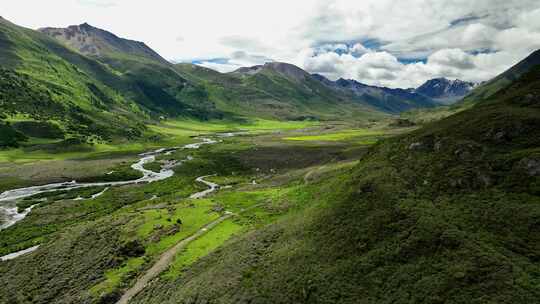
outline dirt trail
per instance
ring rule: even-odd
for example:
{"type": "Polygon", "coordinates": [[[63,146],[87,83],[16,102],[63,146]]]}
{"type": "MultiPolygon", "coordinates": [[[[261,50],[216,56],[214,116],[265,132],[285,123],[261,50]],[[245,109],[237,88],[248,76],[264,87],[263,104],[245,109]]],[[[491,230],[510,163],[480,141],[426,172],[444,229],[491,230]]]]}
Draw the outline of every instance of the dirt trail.
{"type": "MultiPolygon", "coordinates": [[[[132,298],[140,292],[155,278],[161,273],[166,270],[173,261],[176,255],[193,241],[200,237],[221,223],[234,215],[233,213],[227,211],[226,213],[219,218],[208,224],[189,237],[184,239],[162,254],[159,259],[144,275],[137,279],[136,283],[131,288],[126,291],[117,303],[118,304],[127,304],[131,298],[132,298]]],[[[202,198],[218,189],[219,185],[204,180],[207,175],[196,179],[197,181],[209,186],[209,189],[194,194],[190,197],[196,199],[202,198]]]]}
{"type": "Polygon", "coordinates": [[[132,298],[144,289],[148,284],[152,280],[164,271],[168,269],[169,265],[172,263],[175,256],[190,243],[218,225],[222,222],[235,215],[227,211],[226,214],[202,228],[194,234],[178,243],[173,247],[162,254],[159,260],[141,277],[137,281],[130,289],[126,291],[117,304],[127,304],[131,298],[132,298]]]}

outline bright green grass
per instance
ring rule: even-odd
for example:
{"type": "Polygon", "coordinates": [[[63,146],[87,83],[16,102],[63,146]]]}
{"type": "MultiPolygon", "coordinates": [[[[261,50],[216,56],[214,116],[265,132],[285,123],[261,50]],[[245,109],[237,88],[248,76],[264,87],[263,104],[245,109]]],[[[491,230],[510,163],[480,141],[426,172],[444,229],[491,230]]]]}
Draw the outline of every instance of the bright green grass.
{"type": "Polygon", "coordinates": [[[172,120],[163,122],[158,125],[149,126],[152,130],[162,134],[177,136],[190,136],[202,133],[232,131],[257,131],[280,130],[288,130],[305,128],[306,127],[318,125],[320,123],[305,121],[280,121],[260,119],[253,119],[246,123],[242,123],[219,120],[206,121],[186,120],[172,120]]]}
{"type": "Polygon", "coordinates": [[[143,257],[138,257],[136,258],[132,258],[126,261],[126,263],[119,268],[111,269],[105,272],[105,276],[106,280],[92,287],[89,291],[94,295],[98,296],[101,294],[105,294],[114,291],[127,276],[140,270],[144,263],[145,262],[143,257]]]}
{"type": "Polygon", "coordinates": [[[348,140],[353,138],[371,136],[381,136],[386,134],[386,132],[382,130],[374,130],[361,129],[357,130],[346,130],[333,133],[317,135],[311,135],[292,137],[287,137],[283,139],[289,140],[296,141],[341,141],[348,140]]]}
{"type": "MultiPolygon", "coordinates": [[[[316,122],[277,121],[258,119],[254,119],[250,123],[242,124],[235,122],[219,121],[217,120],[205,122],[193,120],[173,120],[162,123],[158,125],[149,125],[150,130],[163,135],[162,139],[158,142],[96,143],[80,151],[75,151],[52,153],[44,150],[26,151],[22,148],[14,149],[0,150],[0,162],[7,162],[26,163],[44,160],[62,160],[84,158],[92,157],[109,153],[131,152],[136,153],[166,146],[176,146],[191,143],[197,141],[191,136],[196,136],[201,134],[230,131],[249,131],[255,133],[260,133],[273,130],[290,130],[303,128],[316,125],[316,122]]],[[[28,143],[37,144],[51,143],[54,141],[48,141],[33,139],[28,143]]],[[[28,119],[21,115],[11,118],[19,121],[28,119]]]]}
{"type": "MultiPolygon", "coordinates": [[[[0,150],[0,162],[10,162],[25,163],[46,160],[61,160],[85,158],[91,158],[91,157],[109,153],[130,152],[136,153],[142,151],[149,150],[160,145],[145,143],[110,144],[100,143],[89,146],[85,149],[81,149],[81,151],[71,151],[67,152],[53,153],[43,150],[26,151],[20,148],[16,149],[0,150]]],[[[51,143],[50,139],[47,143],[51,143]]]]}
{"type": "MultiPolygon", "coordinates": [[[[90,158],[98,156],[102,156],[107,154],[124,153],[137,153],[154,149],[165,146],[182,145],[198,141],[185,136],[177,136],[173,138],[165,138],[165,140],[158,142],[140,142],[118,143],[98,143],[91,145],[85,145],[84,149],[66,152],[53,153],[43,150],[26,151],[21,148],[16,149],[0,150],[0,162],[8,162],[25,163],[46,160],[56,160],[79,159],[90,158]]],[[[52,140],[32,139],[32,143],[38,144],[51,143],[56,142],[52,140]]]]}
{"type": "Polygon", "coordinates": [[[216,197],[215,195],[215,200],[218,201],[225,206],[227,210],[234,212],[240,212],[246,209],[255,205],[273,201],[277,200],[282,193],[286,191],[286,188],[272,188],[254,191],[235,191],[233,187],[232,191],[228,191],[220,192],[216,197]]]}
{"type": "Polygon", "coordinates": [[[276,121],[272,120],[256,119],[251,124],[245,125],[240,126],[248,130],[255,131],[278,130],[291,130],[304,128],[312,126],[316,126],[320,123],[311,121],[276,121]]]}
{"type": "Polygon", "coordinates": [[[212,203],[210,200],[202,199],[196,201],[195,207],[191,207],[183,205],[179,206],[171,213],[166,209],[158,209],[143,211],[137,219],[136,238],[147,239],[158,226],[165,228],[169,227],[175,224],[177,219],[181,219],[182,223],[179,233],[164,237],[156,243],[147,244],[145,257],[130,258],[125,264],[117,268],[110,269],[105,272],[105,280],[91,288],[90,292],[96,296],[112,292],[124,282],[129,275],[139,272],[145,263],[145,259],[158,255],[170,248],[180,241],[195,233],[205,225],[219,218],[218,214],[210,211],[212,203]]]}
{"type": "Polygon", "coordinates": [[[243,226],[238,224],[231,220],[228,220],[223,222],[203,236],[189,244],[182,252],[177,255],[174,261],[170,266],[169,270],[163,274],[164,278],[173,279],[181,275],[184,268],[191,265],[199,259],[207,255],[220,246],[232,236],[242,230],[243,226]]]}
{"type": "Polygon", "coordinates": [[[177,219],[181,219],[182,223],[179,233],[161,238],[159,242],[155,243],[151,243],[146,247],[146,255],[155,255],[163,252],[173,246],[181,240],[193,234],[205,225],[218,218],[219,214],[211,212],[212,201],[206,199],[196,200],[194,207],[181,207],[176,209],[172,215],[167,209],[151,210],[144,212],[144,217],[142,225],[137,230],[137,235],[142,238],[148,237],[159,224],[165,228],[174,225],[177,219]]]}
{"type": "Polygon", "coordinates": [[[8,150],[0,150],[0,162],[8,162],[25,163],[38,161],[45,160],[63,160],[67,159],[80,157],[89,153],[87,152],[75,152],[61,153],[55,154],[44,151],[36,151],[28,152],[21,149],[12,149],[8,150]]]}

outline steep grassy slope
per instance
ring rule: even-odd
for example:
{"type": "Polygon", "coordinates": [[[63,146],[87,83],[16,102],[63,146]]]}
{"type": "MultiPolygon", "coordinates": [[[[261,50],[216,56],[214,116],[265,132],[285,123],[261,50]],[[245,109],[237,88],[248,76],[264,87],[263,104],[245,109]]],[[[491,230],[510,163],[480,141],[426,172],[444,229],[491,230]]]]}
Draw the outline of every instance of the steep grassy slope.
{"type": "MultiPolygon", "coordinates": [[[[223,113],[216,110],[213,104],[208,101],[207,94],[203,89],[191,84],[175,72],[167,62],[141,43],[127,42],[114,36],[124,48],[112,48],[91,58],[84,55],[70,46],[65,46],[42,33],[17,26],[4,19],[0,19],[0,42],[1,46],[0,61],[0,105],[4,121],[23,120],[58,124],[66,138],[76,137],[85,140],[135,139],[144,136],[147,131],[144,124],[159,116],[206,119],[224,117],[223,113]],[[135,50],[127,49],[123,42],[135,50]]],[[[3,141],[3,146],[16,146],[23,139],[14,135],[3,141]]],[[[2,122],[3,128],[10,128],[2,122]]],[[[26,134],[32,138],[34,134],[26,134]]]]}
{"type": "Polygon", "coordinates": [[[128,88],[119,76],[105,66],[65,48],[56,42],[37,32],[19,27],[3,19],[0,22],[0,34],[3,52],[0,61],[3,68],[0,72],[0,105],[5,119],[18,114],[26,115],[26,119],[41,121],[57,121],[61,123],[66,136],[89,136],[96,135],[106,139],[114,137],[131,138],[141,136],[145,126],[135,121],[144,119],[145,115],[137,104],[119,93],[112,86],[128,88]]]}
{"type": "Polygon", "coordinates": [[[44,28],[39,31],[70,48],[106,65],[122,76],[122,80],[126,83],[124,87],[113,86],[125,96],[134,100],[145,108],[157,115],[194,117],[199,119],[224,118],[224,113],[216,110],[214,104],[208,100],[207,92],[182,77],[173,69],[171,64],[142,42],[124,39],[104,30],[85,24],[71,26],[67,28],[44,28]]]}
{"type": "Polygon", "coordinates": [[[488,100],[479,103],[474,107],[407,135],[386,141],[376,146],[352,169],[334,172],[305,182],[289,200],[289,205],[302,205],[307,207],[275,223],[237,239],[186,269],[177,279],[160,279],[135,299],[134,303],[534,303],[540,296],[540,136],[540,68],[535,68],[488,100]]]}
{"type": "Polygon", "coordinates": [[[465,98],[465,102],[477,101],[489,98],[495,94],[500,90],[504,88],[527,72],[532,68],[540,63],[540,49],[531,54],[526,58],[514,66],[498,76],[491,80],[481,85],[475,89],[465,98]]]}

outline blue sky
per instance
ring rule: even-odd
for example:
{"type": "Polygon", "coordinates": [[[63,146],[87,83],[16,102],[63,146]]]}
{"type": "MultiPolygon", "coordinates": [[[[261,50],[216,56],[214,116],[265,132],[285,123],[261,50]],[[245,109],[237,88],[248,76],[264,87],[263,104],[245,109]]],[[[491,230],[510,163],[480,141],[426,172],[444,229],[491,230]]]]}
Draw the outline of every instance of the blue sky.
{"type": "Polygon", "coordinates": [[[400,1],[382,0],[303,0],[293,1],[278,0],[268,1],[230,0],[226,1],[198,0],[169,1],[161,0],[59,0],[53,1],[3,0],[0,15],[18,24],[32,28],[51,26],[61,27],[86,22],[127,38],[143,41],[171,61],[192,62],[224,72],[270,61],[282,61],[295,64],[313,73],[319,73],[333,79],[341,77],[354,79],[369,84],[397,87],[414,87],[431,78],[437,77],[458,78],[470,81],[485,81],[503,71],[540,47],[540,1],[522,0],[404,0],[400,1]]]}

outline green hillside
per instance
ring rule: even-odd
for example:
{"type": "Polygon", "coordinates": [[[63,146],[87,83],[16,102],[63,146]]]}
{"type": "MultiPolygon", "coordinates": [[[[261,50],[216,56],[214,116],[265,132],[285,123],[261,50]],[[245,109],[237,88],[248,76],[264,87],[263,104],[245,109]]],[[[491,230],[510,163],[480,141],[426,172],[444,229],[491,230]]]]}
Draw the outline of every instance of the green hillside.
{"type": "Polygon", "coordinates": [[[120,38],[110,33],[86,24],[64,28],[45,28],[40,31],[73,49],[109,66],[120,73],[132,83],[130,95],[137,92],[149,98],[141,99],[136,96],[131,96],[145,107],[151,110],[175,116],[182,115],[195,117],[199,119],[253,117],[282,120],[323,119],[334,119],[345,116],[356,119],[383,116],[375,108],[358,104],[328,88],[297,67],[285,64],[267,64],[262,72],[252,75],[244,75],[240,73],[222,74],[187,64],[179,64],[174,67],[142,43],[120,38]],[[299,82],[291,75],[284,74],[289,70],[293,70],[302,78],[299,82]]]}
{"type": "Polygon", "coordinates": [[[117,137],[129,138],[138,137],[144,132],[144,126],[132,118],[137,117],[138,121],[144,120],[145,114],[137,104],[121,95],[114,89],[104,83],[121,85],[122,81],[115,73],[105,66],[67,49],[42,34],[16,26],[3,19],[0,22],[0,34],[3,53],[0,57],[0,63],[3,67],[0,71],[0,106],[5,119],[45,121],[59,123],[66,137],[82,137],[97,136],[106,139],[117,137]]]}
{"type": "Polygon", "coordinates": [[[488,99],[495,94],[526,73],[532,68],[539,64],[540,64],[540,50],[537,50],[529,55],[529,56],[520,62],[503,73],[499,75],[493,79],[481,85],[475,89],[465,98],[464,102],[478,101],[479,100],[488,99]]]}
{"type": "MultiPolygon", "coordinates": [[[[279,122],[257,119],[252,125],[234,121],[168,120],[149,126],[147,131],[169,137],[171,146],[194,143],[200,135],[214,137],[217,144],[165,152],[144,167],[156,171],[172,166],[174,176],[155,182],[46,192],[14,202],[20,210],[35,206],[21,222],[0,231],[0,256],[39,245],[38,250],[0,264],[0,303],[115,303],[145,277],[164,256],[170,258],[160,273],[128,303],[534,303],[539,296],[540,274],[540,150],[540,67],[535,67],[489,99],[479,101],[466,110],[420,128],[407,122],[354,120],[322,121],[279,122]],[[222,187],[201,200],[191,195],[208,188],[195,180],[203,176],[222,187]],[[175,247],[199,232],[200,236],[174,252],[175,247]],[[233,138],[210,134],[242,130],[233,138]],[[207,226],[221,218],[219,225],[207,226]]],[[[286,118],[307,120],[313,117],[294,117],[303,106],[320,119],[335,109],[324,97],[326,92],[300,70],[279,64],[223,74],[191,65],[174,66],[182,79],[209,92],[208,100],[216,100],[216,111],[252,114],[246,118],[273,116],[272,108],[251,106],[249,102],[284,104],[291,97],[286,118]]],[[[71,154],[48,153],[47,161],[23,150],[3,151],[1,189],[73,180],[92,181],[136,179],[141,175],[129,166],[138,160],[137,154],[147,145],[98,145],[102,150],[71,154]]],[[[65,121],[55,118],[31,119],[18,113],[6,115],[0,131],[16,140],[60,141],[65,121]]],[[[48,89],[31,76],[6,68],[4,86],[15,84],[29,94],[11,97],[47,101],[48,89]]],[[[124,83],[124,73],[115,68],[115,74],[124,83]]],[[[78,54],[101,67],[111,68],[78,54]]],[[[43,110],[34,115],[50,115],[43,110]]]]}
{"type": "Polygon", "coordinates": [[[294,120],[313,119],[319,120],[340,119],[357,119],[376,118],[385,117],[384,113],[371,106],[358,103],[344,95],[330,89],[304,71],[297,67],[286,63],[268,63],[259,68],[256,73],[245,73],[240,71],[224,74],[189,64],[179,64],[175,65],[176,70],[185,77],[205,87],[211,100],[215,101],[217,108],[247,116],[256,115],[264,118],[294,120]]]}
{"type": "MultiPolygon", "coordinates": [[[[146,123],[157,120],[158,116],[205,119],[214,118],[223,118],[223,114],[215,109],[212,103],[207,101],[207,96],[205,91],[187,82],[165,63],[153,58],[142,59],[132,54],[110,53],[108,57],[90,58],[69,47],[64,46],[42,33],[17,26],[4,19],[0,19],[0,42],[2,51],[0,58],[0,104],[4,128],[9,128],[6,123],[12,121],[32,121],[57,124],[67,138],[80,138],[84,141],[142,138],[147,132],[146,123]]],[[[13,137],[2,141],[2,146],[17,146],[23,137],[13,137]]],[[[29,133],[28,137],[40,137],[29,133]]]]}
{"type": "Polygon", "coordinates": [[[136,298],[134,303],[534,303],[540,295],[540,231],[539,226],[540,208],[540,98],[537,93],[540,88],[540,70],[538,66],[487,100],[479,103],[472,108],[406,135],[385,141],[375,146],[351,169],[333,171],[298,186],[286,199],[287,206],[305,206],[275,223],[236,239],[188,268],[174,279],[161,278],[136,298]]]}
{"type": "MultiPolygon", "coordinates": [[[[189,64],[172,65],[143,43],[121,38],[113,34],[86,24],[64,28],[45,28],[35,31],[17,26],[4,19],[0,19],[0,65],[1,107],[4,114],[2,126],[7,129],[13,128],[7,123],[25,121],[41,122],[45,127],[53,124],[61,130],[64,139],[76,138],[80,142],[89,142],[119,140],[137,140],[143,138],[156,138],[146,127],[163,119],[173,118],[205,120],[222,119],[232,121],[245,121],[259,118],[284,121],[289,120],[333,120],[364,121],[383,118],[396,109],[402,109],[402,99],[395,97],[381,102],[377,99],[365,101],[325,85],[322,81],[293,65],[282,63],[269,63],[257,68],[253,74],[249,69],[223,74],[189,64]]],[[[40,134],[9,132],[2,141],[2,146],[17,146],[26,140],[31,145],[40,134]]],[[[411,101],[405,108],[420,106],[411,101]]]]}
{"type": "Polygon", "coordinates": [[[71,26],[67,28],[44,28],[39,31],[63,44],[67,47],[87,56],[111,68],[122,79],[123,83],[113,85],[115,89],[119,91],[128,98],[133,100],[146,109],[155,117],[159,116],[178,117],[176,116],[192,117],[204,120],[214,118],[223,118],[224,114],[216,110],[214,104],[208,100],[207,94],[203,88],[197,86],[183,78],[173,69],[171,64],[142,42],[134,41],[121,38],[113,34],[86,24],[71,26]]]}

